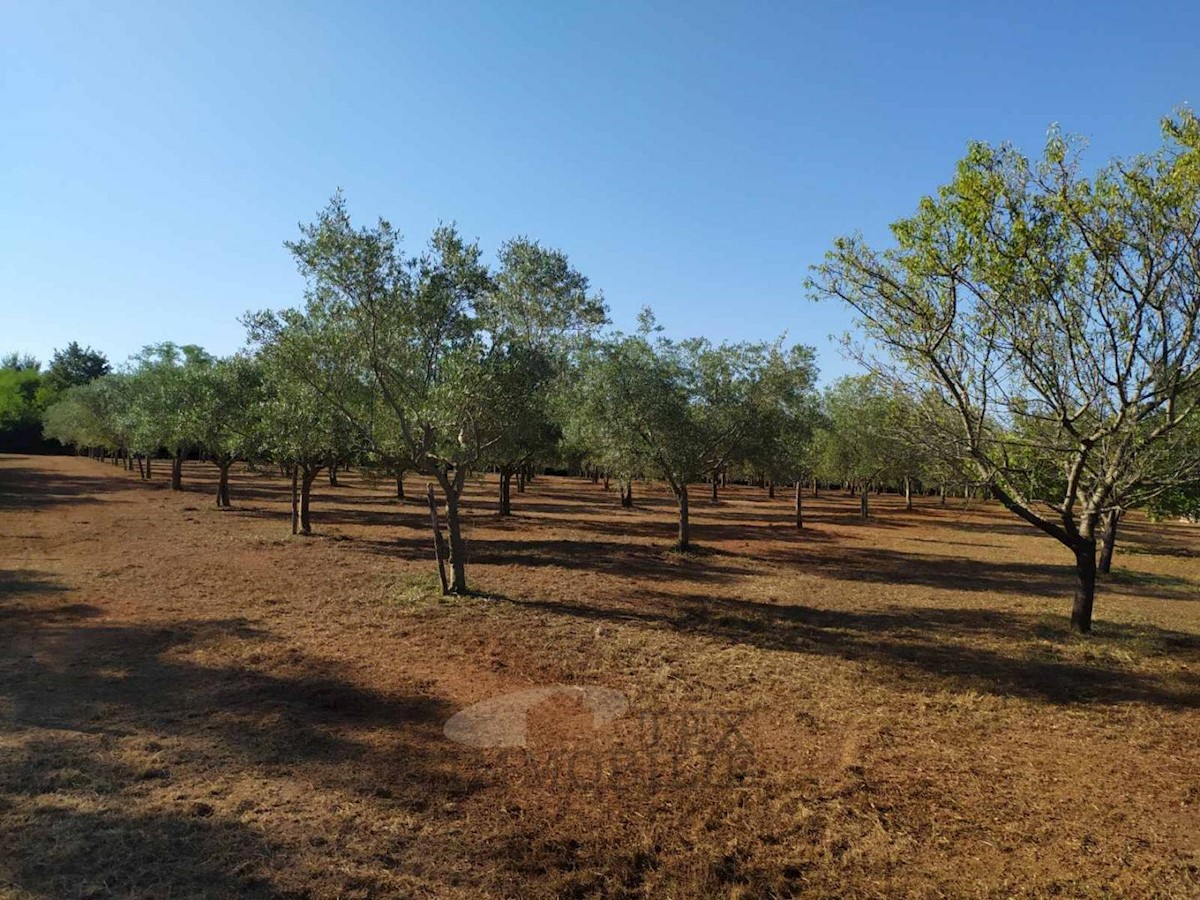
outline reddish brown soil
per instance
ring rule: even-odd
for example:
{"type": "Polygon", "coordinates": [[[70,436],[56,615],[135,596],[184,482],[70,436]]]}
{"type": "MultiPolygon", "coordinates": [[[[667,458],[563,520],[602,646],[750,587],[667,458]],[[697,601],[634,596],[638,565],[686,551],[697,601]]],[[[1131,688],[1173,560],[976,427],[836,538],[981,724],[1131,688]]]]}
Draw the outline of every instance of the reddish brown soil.
{"type": "Polygon", "coordinates": [[[514,499],[515,519],[496,518],[492,482],[475,484],[468,503],[469,575],[482,597],[442,599],[433,588],[427,514],[419,501],[400,504],[353,473],[316,491],[313,538],[291,538],[282,478],[238,472],[230,512],[213,506],[214,468],[191,462],[182,494],[125,472],[81,458],[0,457],[0,895],[20,897],[182,896],[377,897],[1200,896],[1200,528],[1131,521],[1097,603],[1096,634],[1077,638],[1065,626],[1072,580],[1065,550],[997,508],[928,502],[907,514],[895,497],[875,497],[873,522],[855,522],[856,502],[839,494],[806,500],[808,529],[789,528],[789,501],[748,487],[728,490],[717,507],[695,498],[695,538],[710,552],[683,557],[667,552],[674,512],[662,490],[639,484],[634,511],[582,479],[540,478],[514,499]],[[455,711],[506,692],[564,683],[620,690],[629,709],[597,730],[581,697],[564,691],[530,709],[526,749],[479,749],[448,741],[441,728],[455,711]]]}

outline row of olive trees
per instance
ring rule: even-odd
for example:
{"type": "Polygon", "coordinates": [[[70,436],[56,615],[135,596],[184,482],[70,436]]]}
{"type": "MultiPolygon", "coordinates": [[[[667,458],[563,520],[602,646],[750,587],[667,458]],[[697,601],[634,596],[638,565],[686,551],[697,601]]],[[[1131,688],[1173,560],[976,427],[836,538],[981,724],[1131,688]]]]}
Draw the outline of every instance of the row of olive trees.
{"type": "Polygon", "coordinates": [[[455,592],[467,589],[460,506],[467,476],[487,468],[499,472],[500,513],[511,513],[510,481],[537,466],[575,456],[620,481],[628,505],[634,477],[661,477],[679,500],[679,547],[690,547],[688,485],[751,457],[777,477],[799,480],[810,465],[805,456],[819,416],[811,348],[767,344],[713,345],[702,339],[674,342],[656,335],[650,319],[637,335],[599,335],[608,315],[603,301],[563,254],[521,237],[504,244],[494,271],[484,264],[479,248],[450,227],[440,227],[420,253],[404,253],[398,233],[384,220],[365,228],[354,226],[339,194],[289,247],[307,284],[303,307],[248,315],[249,351],[230,358],[216,360],[197,347],[151,346],[122,370],[73,391],[47,415],[46,434],[81,447],[100,447],[122,455],[148,478],[151,461],[162,449],[172,459],[172,486],[180,486],[182,459],[198,453],[219,467],[217,503],[229,505],[229,468],[238,459],[274,462],[293,477],[293,530],[308,533],[310,488],[320,471],[350,460],[395,473],[402,490],[404,472],[419,472],[438,483],[445,508],[455,592]]]}

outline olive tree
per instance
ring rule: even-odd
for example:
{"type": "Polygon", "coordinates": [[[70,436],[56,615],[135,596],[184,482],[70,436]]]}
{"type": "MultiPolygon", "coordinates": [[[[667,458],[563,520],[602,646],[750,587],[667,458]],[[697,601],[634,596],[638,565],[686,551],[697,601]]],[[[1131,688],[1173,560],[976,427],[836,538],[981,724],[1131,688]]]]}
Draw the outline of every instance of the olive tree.
{"type": "Polygon", "coordinates": [[[165,447],[172,460],[170,489],[182,490],[182,463],[184,456],[197,447],[188,392],[192,372],[212,365],[213,357],[196,345],[178,345],[166,342],[145,347],[133,360],[133,427],[132,442],[147,458],[147,478],[149,474],[149,460],[165,447]]]}
{"type": "MultiPolygon", "coordinates": [[[[307,284],[305,307],[290,313],[293,323],[307,323],[317,337],[288,355],[282,365],[320,395],[329,409],[339,412],[373,455],[435,478],[445,503],[455,593],[467,592],[466,549],[461,530],[460,505],[465,479],[503,435],[497,373],[498,346],[482,327],[476,305],[492,285],[477,244],[464,240],[453,226],[437,227],[423,253],[404,255],[400,234],[384,219],[369,227],[354,227],[341,194],[337,194],[312,224],[302,226],[300,239],[287,243],[307,284]],[[360,384],[372,399],[367,405],[346,401],[346,387],[360,384]]],[[[284,319],[264,313],[251,319],[252,337],[268,345],[276,342],[284,319]]]]}
{"type": "Polygon", "coordinates": [[[1076,587],[1070,622],[1080,632],[1090,631],[1095,591],[1097,530],[1104,515],[1135,497],[1139,484],[1163,490],[1195,476],[1191,464],[1179,468],[1177,454],[1162,451],[1194,413],[1200,394],[1200,120],[1187,110],[1163,122],[1164,144],[1153,153],[1115,161],[1088,176],[1081,165],[1078,145],[1053,130],[1040,160],[1032,160],[1010,147],[972,144],[949,184],[922,200],[915,214],[892,225],[895,246],[877,251],[857,237],[839,239],[809,282],[816,296],[847,302],[875,353],[859,346],[859,357],[897,384],[932,392],[950,415],[927,416],[924,428],[952,427],[941,434],[1013,513],[1066,545],[1075,557],[1076,587]],[[1061,474],[1051,493],[1022,469],[1017,451],[1031,441],[1061,474]]]}
{"type": "Polygon", "coordinates": [[[579,415],[592,420],[594,432],[605,436],[608,447],[632,460],[643,460],[646,468],[666,481],[678,504],[678,549],[690,549],[689,484],[729,462],[755,423],[755,392],[760,384],[766,346],[745,344],[714,346],[702,338],[677,342],[653,335],[652,319],[646,315],[641,333],[596,344],[583,360],[577,397],[579,415]]]}
{"type": "MultiPolygon", "coordinates": [[[[820,397],[816,390],[817,373],[814,348],[801,345],[785,348],[778,342],[767,350],[763,360],[758,388],[753,393],[754,413],[749,430],[743,439],[739,455],[744,463],[754,470],[764,473],[770,484],[793,482],[795,523],[797,528],[803,528],[801,484],[814,473],[814,439],[817,429],[823,420],[820,407],[820,397]]],[[[714,476],[713,487],[715,497],[716,481],[714,476]]]]}
{"type": "Polygon", "coordinates": [[[180,382],[180,428],[190,442],[203,449],[219,473],[216,495],[217,507],[230,507],[229,480],[230,468],[235,461],[249,458],[259,451],[262,441],[262,374],[256,359],[245,355],[213,360],[200,359],[182,369],[180,382]]]}
{"type": "Polygon", "coordinates": [[[86,383],[67,387],[57,395],[59,399],[48,408],[43,417],[43,433],[45,437],[57,440],[63,444],[96,451],[102,456],[110,452],[114,455],[114,459],[123,453],[128,460],[135,424],[132,410],[134,399],[132,379],[122,374],[108,374],[86,383]]]}
{"type": "Polygon", "coordinates": [[[499,514],[511,515],[511,482],[515,473],[519,478],[535,458],[552,453],[558,444],[562,431],[553,406],[569,374],[573,354],[608,319],[602,298],[590,291],[588,279],[571,266],[565,254],[523,237],[507,241],[499,251],[499,266],[487,291],[477,301],[479,320],[494,351],[495,394],[505,405],[499,412],[503,427],[499,438],[488,451],[487,459],[499,472],[499,514]]]}

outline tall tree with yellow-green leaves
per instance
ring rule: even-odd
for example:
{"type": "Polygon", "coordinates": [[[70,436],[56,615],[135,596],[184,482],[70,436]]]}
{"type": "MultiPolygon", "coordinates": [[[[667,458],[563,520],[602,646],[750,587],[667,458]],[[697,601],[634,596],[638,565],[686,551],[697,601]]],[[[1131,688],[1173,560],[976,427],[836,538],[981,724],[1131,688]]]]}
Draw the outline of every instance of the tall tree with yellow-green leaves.
{"type": "Polygon", "coordinates": [[[868,366],[896,384],[935,396],[941,410],[925,417],[922,427],[942,436],[1014,514],[1065,544],[1074,558],[1077,581],[1070,622],[1081,633],[1092,629],[1098,531],[1107,514],[1130,502],[1195,478],[1199,463],[1174,449],[1200,398],[1200,120],[1188,109],[1163,121],[1163,144],[1154,152],[1114,161],[1090,175],[1082,166],[1079,145],[1053,130],[1041,159],[1031,159],[1010,147],[973,143],[948,184],[921,201],[915,214],[893,224],[894,245],[880,251],[856,236],[838,240],[809,282],[816,297],[837,299],[850,305],[867,340],[856,351],[868,366]],[[1031,448],[1061,476],[1033,478],[1023,464],[1031,448]]]}

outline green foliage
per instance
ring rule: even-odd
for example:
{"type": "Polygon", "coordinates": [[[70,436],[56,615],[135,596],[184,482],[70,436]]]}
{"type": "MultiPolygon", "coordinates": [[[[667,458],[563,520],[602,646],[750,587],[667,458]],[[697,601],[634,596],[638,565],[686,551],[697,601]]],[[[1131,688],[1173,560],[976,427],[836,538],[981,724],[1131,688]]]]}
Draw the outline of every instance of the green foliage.
{"type": "Polygon", "coordinates": [[[701,338],[677,342],[653,335],[650,320],[639,335],[620,337],[593,345],[582,358],[579,380],[570,395],[567,431],[573,445],[589,448],[591,460],[621,478],[649,472],[665,479],[678,496],[684,492],[688,483],[722,467],[753,441],[766,440],[769,427],[795,425],[807,414],[805,395],[812,383],[811,350],[802,347],[785,352],[776,345],[750,344],[713,345],[701,338]]]}
{"type": "Polygon", "coordinates": [[[138,452],[153,454],[163,447],[171,454],[190,452],[200,446],[188,391],[196,382],[195,372],[212,367],[214,360],[206,351],[195,345],[177,345],[168,342],[146,347],[134,358],[131,376],[134,384],[132,411],[131,448],[138,452]]]}
{"type": "Polygon", "coordinates": [[[110,367],[107,358],[102,352],[94,350],[90,347],[82,347],[73,340],[65,349],[55,351],[45,374],[40,401],[44,407],[54,402],[69,388],[86,384],[109,373],[110,367]]]}
{"type": "Polygon", "coordinates": [[[218,462],[248,458],[258,454],[263,444],[263,410],[264,392],[262,368],[258,361],[248,356],[240,355],[222,359],[197,358],[183,367],[179,384],[181,404],[179,428],[187,443],[202,448],[218,462]]]}
{"type": "Polygon", "coordinates": [[[1147,511],[1151,518],[1158,521],[1170,519],[1187,519],[1191,521],[1200,521],[1200,480],[1174,487],[1158,495],[1149,502],[1147,511]]]}
{"type": "Polygon", "coordinates": [[[85,448],[102,449],[108,452],[127,451],[134,446],[134,436],[137,425],[135,383],[129,375],[109,374],[88,382],[67,388],[59,400],[46,410],[43,423],[45,437],[57,440],[62,444],[85,448]]]}
{"type": "Polygon", "coordinates": [[[36,367],[23,367],[16,365],[14,360],[12,365],[6,365],[0,369],[0,433],[35,427],[39,422],[41,408],[37,398],[41,382],[41,375],[36,367]]]}

